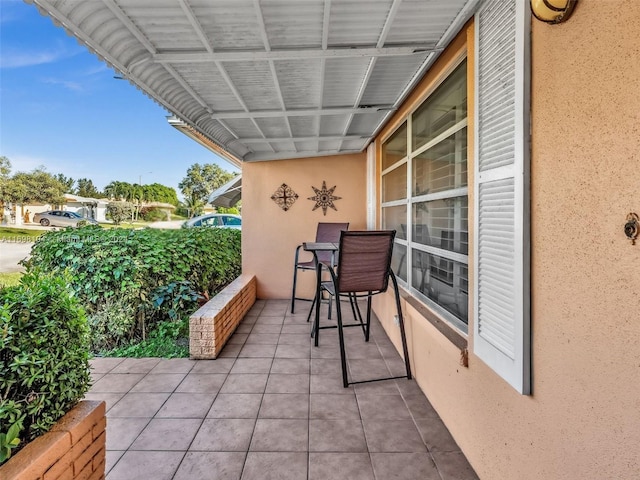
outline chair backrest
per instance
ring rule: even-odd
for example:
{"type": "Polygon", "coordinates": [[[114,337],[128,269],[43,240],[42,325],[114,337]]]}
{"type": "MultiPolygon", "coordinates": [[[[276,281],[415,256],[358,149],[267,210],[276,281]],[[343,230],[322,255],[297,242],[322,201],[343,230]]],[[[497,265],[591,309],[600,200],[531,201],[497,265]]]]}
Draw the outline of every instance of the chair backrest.
{"type": "Polygon", "coordinates": [[[339,293],[358,292],[381,292],[387,290],[395,234],[396,230],[381,230],[379,231],[345,231],[341,233],[338,266],[338,289],[339,293]]]}
{"type": "MultiPolygon", "coordinates": [[[[318,223],[316,235],[316,242],[323,243],[339,243],[341,232],[348,230],[349,223],[324,223],[318,223]]],[[[324,263],[330,263],[332,256],[332,252],[317,252],[318,260],[324,263]]]]}

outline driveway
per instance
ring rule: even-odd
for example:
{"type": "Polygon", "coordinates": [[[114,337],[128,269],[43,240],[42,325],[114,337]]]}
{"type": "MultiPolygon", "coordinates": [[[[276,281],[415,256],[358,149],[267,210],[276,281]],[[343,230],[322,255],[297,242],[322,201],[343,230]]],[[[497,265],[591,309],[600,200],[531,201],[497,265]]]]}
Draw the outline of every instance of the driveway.
{"type": "Polygon", "coordinates": [[[163,229],[180,229],[185,220],[175,220],[171,221],[159,221],[151,223],[147,226],[150,228],[163,229]]]}
{"type": "Polygon", "coordinates": [[[33,243],[29,242],[20,243],[4,242],[0,242],[0,272],[9,272],[24,271],[24,267],[18,264],[19,261],[27,257],[30,253],[33,243]]]}

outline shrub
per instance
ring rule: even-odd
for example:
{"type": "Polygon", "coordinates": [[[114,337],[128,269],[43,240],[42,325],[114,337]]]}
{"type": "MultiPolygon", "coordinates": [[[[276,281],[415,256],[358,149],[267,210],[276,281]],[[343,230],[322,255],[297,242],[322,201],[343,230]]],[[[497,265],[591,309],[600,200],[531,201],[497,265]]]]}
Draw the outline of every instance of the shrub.
{"type": "Polygon", "coordinates": [[[106,208],[106,217],[114,222],[114,224],[119,225],[123,221],[127,220],[131,220],[134,210],[134,205],[128,202],[115,201],[109,203],[106,208]]]}
{"type": "Polygon", "coordinates": [[[70,285],[85,305],[91,317],[96,321],[94,315],[103,309],[101,322],[107,321],[104,315],[113,314],[103,310],[107,301],[125,293],[132,299],[132,304],[139,321],[135,335],[144,338],[155,322],[162,320],[162,308],[171,317],[169,311],[173,308],[181,317],[194,303],[186,297],[197,295],[211,296],[235,279],[241,271],[240,231],[232,229],[208,229],[204,228],[171,230],[146,229],[142,230],[107,229],[90,226],[77,229],[69,229],[45,234],[37,241],[32,249],[30,260],[24,263],[28,271],[39,269],[54,273],[68,270],[70,274],[70,285]],[[171,286],[175,282],[189,282],[181,287],[171,286]],[[164,300],[157,305],[152,304],[160,298],[164,300]]]}
{"type": "Polygon", "coordinates": [[[142,207],[140,211],[140,216],[143,220],[151,222],[158,221],[163,221],[168,220],[169,215],[167,211],[157,207],[142,207]]]}
{"type": "Polygon", "coordinates": [[[157,357],[170,358],[189,357],[188,339],[189,331],[189,321],[187,317],[176,321],[162,321],[157,324],[146,339],[140,342],[126,346],[120,347],[106,353],[111,356],[122,357],[157,357]]]}
{"type": "Polygon", "coordinates": [[[172,282],[167,285],[161,286],[152,292],[151,299],[152,307],[154,307],[161,317],[167,317],[173,321],[177,320],[185,315],[194,311],[198,302],[205,297],[193,289],[191,282],[187,281],[172,282]]]}
{"type": "Polygon", "coordinates": [[[134,339],[137,318],[135,304],[130,294],[119,294],[105,300],[105,302],[98,307],[94,313],[89,315],[88,320],[91,333],[91,350],[95,352],[104,352],[129,343],[134,339]]]}
{"type": "Polygon", "coordinates": [[[10,456],[12,450],[22,443],[30,441],[50,429],[53,424],[73,407],[86,393],[90,385],[88,329],[85,313],[78,300],[67,287],[69,277],[63,274],[55,277],[33,272],[24,276],[19,285],[0,290],[0,391],[0,463],[10,456]]]}

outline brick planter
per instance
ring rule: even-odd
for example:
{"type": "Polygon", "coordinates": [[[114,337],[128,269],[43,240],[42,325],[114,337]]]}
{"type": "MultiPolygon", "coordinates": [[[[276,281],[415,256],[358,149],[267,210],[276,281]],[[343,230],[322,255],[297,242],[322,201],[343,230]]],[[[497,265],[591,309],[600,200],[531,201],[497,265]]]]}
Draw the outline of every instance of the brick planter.
{"type": "Polygon", "coordinates": [[[190,359],[215,359],[219,354],[245,315],[256,301],[257,281],[255,275],[242,274],[210,300],[190,317],[190,359]]]}
{"type": "Polygon", "coordinates": [[[51,430],[27,445],[0,468],[0,480],[72,480],[79,479],[94,480],[105,479],[106,428],[105,405],[104,401],[81,401],[81,402],[57,422],[51,430]]]}

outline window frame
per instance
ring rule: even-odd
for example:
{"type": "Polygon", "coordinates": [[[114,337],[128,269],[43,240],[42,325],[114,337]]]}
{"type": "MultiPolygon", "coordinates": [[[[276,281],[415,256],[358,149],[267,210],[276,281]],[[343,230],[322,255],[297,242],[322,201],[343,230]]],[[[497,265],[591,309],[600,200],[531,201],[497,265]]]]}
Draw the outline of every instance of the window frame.
{"type": "MultiPolygon", "coordinates": [[[[379,177],[381,193],[379,205],[381,223],[383,219],[383,209],[389,207],[406,206],[406,239],[396,237],[394,243],[403,246],[407,251],[404,259],[407,280],[397,276],[398,282],[409,294],[427,306],[459,334],[467,339],[469,332],[469,315],[466,323],[413,286],[412,258],[413,250],[435,255],[446,260],[452,260],[466,265],[467,271],[471,271],[470,256],[472,245],[468,245],[467,255],[436,247],[413,242],[413,209],[415,204],[436,200],[466,196],[469,209],[471,178],[469,166],[472,165],[472,152],[469,148],[469,140],[472,134],[469,123],[471,111],[468,107],[466,117],[448,128],[415,150],[411,152],[413,141],[413,115],[455,71],[462,63],[467,62],[465,73],[467,94],[469,91],[468,70],[470,66],[466,49],[459,53],[439,75],[437,79],[402,117],[398,119],[397,126],[380,138],[380,173],[379,177]],[[467,147],[466,151],[467,163],[467,179],[466,186],[420,195],[413,196],[413,162],[414,158],[464,129],[467,128],[467,147]],[[404,198],[385,202],[383,198],[383,177],[404,164],[406,168],[406,194],[404,198]],[[405,156],[382,170],[384,144],[406,125],[407,149],[405,156]]],[[[471,293],[467,291],[467,303],[469,306],[471,293]]],[[[467,95],[467,107],[471,96],[467,95]]]]}

